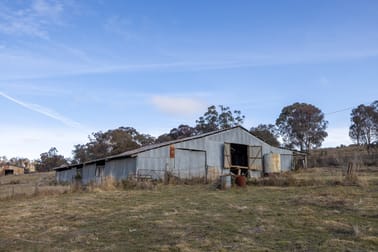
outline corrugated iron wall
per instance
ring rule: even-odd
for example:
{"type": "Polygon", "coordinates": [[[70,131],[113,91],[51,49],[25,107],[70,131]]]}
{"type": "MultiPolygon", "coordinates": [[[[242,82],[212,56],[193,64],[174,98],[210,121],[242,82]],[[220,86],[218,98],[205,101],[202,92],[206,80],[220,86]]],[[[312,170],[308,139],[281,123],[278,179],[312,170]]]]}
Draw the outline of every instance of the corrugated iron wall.
{"type": "Polygon", "coordinates": [[[87,184],[95,180],[96,176],[95,177],[96,165],[94,162],[94,164],[90,164],[86,165],[83,167],[82,178],[82,182],[83,184],[87,184]]]}
{"type": "Polygon", "coordinates": [[[196,151],[180,149],[176,149],[176,153],[174,163],[174,170],[178,172],[178,177],[185,179],[200,178],[206,178],[206,151],[196,151]]]}
{"type": "Polygon", "coordinates": [[[77,173],[76,168],[72,168],[70,169],[69,169],[61,171],[57,171],[56,174],[56,179],[58,183],[71,183],[75,177],[77,173]]]}
{"type": "MultiPolygon", "coordinates": [[[[235,128],[234,130],[222,132],[207,137],[203,140],[206,141],[207,157],[207,165],[214,167],[218,167],[219,169],[223,169],[223,164],[224,160],[223,153],[224,143],[234,143],[255,146],[262,146],[262,155],[270,153],[286,154],[292,156],[292,151],[284,149],[274,147],[267,144],[261,140],[251,135],[243,129],[239,128],[235,128]]],[[[287,170],[291,169],[291,163],[290,158],[287,158],[283,164],[280,165],[283,170],[287,170]]]]}
{"type": "Polygon", "coordinates": [[[155,179],[163,179],[165,170],[171,168],[174,164],[169,157],[169,146],[164,146],[159,148],[140,153],[138,154],[136,163],[137,171],[136,171],[138,175],[146,176],[150,176],[155,179]]]}
{"type": "Polygon", "coordinates": [[[174,160],[169,159],[169,146],[166,146],[151,150],[138,154],[137,161],[137,172],[146,173],[150,170],[151,174],[155,174],[154,178],[163,178],[165,169],[170,169],[176,177],[180,172],[180,177],[185,178],[190,177],[189,170],[192,170],[194,166],[200,167],[199,163],[194,165],[192,160],[198,159],[200,163],[202,158],[200,154],[193,154],[189,150],[202,151],[206,152],[206,164],[202,171],[200,172],[198,167],[197,175],[202,175],[206,176],[206,168],[207,170],[207,176],[216,177],[222,174],[224,163],[223,150],[225,142],[257,146],[262,146],[262,155],[270,153],[277,153],[285,156],[281,164],[281,169],[284,171],[291,169],[292,157],[292,151],[284,149],[273,147],[269,145],[240,128],[235,128],[229,131],[225,131],[212,135],[201,138],[180,142],[174,144],[176,151],[176,156],[174,160]],[[187,167],[187,171],[184,171],[185,167],[187,167]],[[179,151],[184,149],[188,151],[179,151]],[[196,155],[200,157],[192,157],[196,155]]]}
{"type": "Polygon", "coordinates": [[[293,155],[291,154],[281,154],[281,172],[286,172],[291,170],[292,168],[293,159],[293,155]]]}
{"type": "Polygon", "coordinates": [[[110,176],[117,180],[121,180],[126,179],[130,176],[132,176],[136,174],[136,158],[127,158],[125,159],[120,159],[107,161],[105,165],[105,176],[110,176]]]}
{"type": "Polygon", "coordinates": [[[80,168],[75,167],[70,169],[58,171],[56,173],[56,179],[58,183],[67,182],[72,182],[75,178],[79,169],[81,169],[81,181],[83,184],[87,184],[91,182],[98,183],[102,182],[106,177],[111,177],[117,180],[127,179],[131,175],[135,175],[136,171],[136,158],[122,158],[124,159],[111,160],[106,162],[104,166],[100,167],[96,165],[96,163],[87,164],[80,168]],[[95,171],[98,169],[103,169],[103,172],[95,171]]]}
{"type": "MultiPolygon", "coordinates": [[[[233,128],[233,129],[195,139],[174,143],[175,151],[175,159],[170,158],[170,146],[168,145],[145,151],[140,153],[136,153],[136,157],[126,157],[115,160],[110,160],[105,162],[104,175],[113,177],[118,180],[127,178],[130,174],[147,175],[158,180],[164,178],[164,171],[169,170],[175,175],[183,178],[202,177],[206,177],[216,178],[224,172],[224,143],[233,143],[254,146],[262,146],[262,155],[270,153],[277,153],[281,155],[281,171],[289,171],[292,167],[292,151],[271,146],[259,139],[253,136],[241,128],[233,128]]],[[[97,180],[96,175],[96,164],[91,164],[83,166],[83,183],[88,183],[93,180],[97,180]]],[[[76,176],[76,169],[61,171],[57,171],[57,181],[72,181],[72,178],[76,176]]]]}

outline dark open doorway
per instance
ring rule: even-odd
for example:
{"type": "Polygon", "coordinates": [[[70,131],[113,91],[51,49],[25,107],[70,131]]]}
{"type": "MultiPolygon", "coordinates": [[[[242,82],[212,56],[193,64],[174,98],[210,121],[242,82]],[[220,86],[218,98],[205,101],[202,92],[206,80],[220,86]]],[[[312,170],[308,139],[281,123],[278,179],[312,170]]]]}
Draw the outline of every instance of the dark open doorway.
{"type": "Polygon", "coordinates": [[[248,165],[248,147],[247,145],[235,144],[231,144],[231,165],[233,166],[246,167],[247,169],[248,165]]]}
{"type": "Polygon", "coordinates": [[[9,175],[13,175],[14,174],[14,170],[10,170],[6,169],[5,172],[5,176],[9,175]]]}
{"type": "Polygon", "coordinates": [[[230,169],[230,172],[236,175],[241,175],[248,176],[250,170],[255,171],[262,171],[262,146],[251,146],[242,144],[228,143],[224,143],[224,169],[230,169]]]}

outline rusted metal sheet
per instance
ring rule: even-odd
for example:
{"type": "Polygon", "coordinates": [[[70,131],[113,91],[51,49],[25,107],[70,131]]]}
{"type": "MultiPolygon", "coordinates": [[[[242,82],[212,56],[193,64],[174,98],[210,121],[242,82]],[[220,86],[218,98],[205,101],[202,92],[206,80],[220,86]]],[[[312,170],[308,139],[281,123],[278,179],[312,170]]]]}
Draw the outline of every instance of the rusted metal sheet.
{"type": "Polygon", "coordinates": [[[210,181],[215,181],[219,178],[220,174],[220,170],[216,167],[212,166],[209,166],[207,170],[207,180],[210,181]]]}
{"type": "Polygon", "coordinates": [[[264,156],[264,172],[269,174],[270,173],[279,173],[281,170],[281,155],[277,153],[270,153],[265,155],[264,156]]]}
{"type": "Polygon", "coordinates": [[[244,176],[238,175],[240,176],[236,176],[235,180],[235,184],[240,187],[246,187],[246,177],[244,176]]]}
{"type": "Polygon", "coordinates": [[[172,145],[170,145],[170,150],[169,148],[170,153],[170,157],[171,159],[175,158],[175,147],[172,143],[172,145]]]}

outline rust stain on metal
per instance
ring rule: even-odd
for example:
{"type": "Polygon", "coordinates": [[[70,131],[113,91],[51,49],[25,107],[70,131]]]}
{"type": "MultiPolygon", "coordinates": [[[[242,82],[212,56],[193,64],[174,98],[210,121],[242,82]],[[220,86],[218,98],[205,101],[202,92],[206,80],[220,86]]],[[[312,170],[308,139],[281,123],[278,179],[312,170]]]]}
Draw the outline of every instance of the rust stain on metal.
{"type": "Polygon", "coordinates": [[[241,175],[237,175],[239,176],[236,176],[235,183],[237,186],[242,187],[246,187],[246,177],[241,175]]]}
{"type": "Polygon", "coordinates": [[[208,169],[207,179],[210,181],[214,181],[218,179],[220,175],[219,169],[216,168],[218,167],[215,167],[209,166],[208,169]]]}
{"type": "Polygon", "coordinates": [[[280,154],[274,153],[269,153],[271,154],[266,154],[264,157],[264,167],[265,173],[279,173],[281,169],[281,161],[280,154]]]}
{"type": "Polygon", "coordinates": [[[174,145],[170,145],[170,157],[171,159],[175,158],[175,146],[174,145]]]}

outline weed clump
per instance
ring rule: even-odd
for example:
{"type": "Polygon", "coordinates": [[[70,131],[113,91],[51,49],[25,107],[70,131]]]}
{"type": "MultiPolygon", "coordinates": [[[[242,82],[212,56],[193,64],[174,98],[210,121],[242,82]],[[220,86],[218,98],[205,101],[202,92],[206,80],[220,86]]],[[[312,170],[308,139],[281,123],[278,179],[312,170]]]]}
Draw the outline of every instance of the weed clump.
{"type": "Polygon", "coordinates": [[[248,185],[263,186],[277,186],[281,187],[298,186],[303,186],[308,185],[305,180],[301,180],[297,179],[291,174],[287,173],[288,174],[274,174],[261,178],[258,179],[254,178],[248,181],[247,182],[248,185]]]}
{"type": "Polygon", "coordinates": [[[125,180],[122,180],[121,183],[121,187],[125,190],[155,190],[157,187],[158,182],[156,181],[150,180],[140,181],[133,179],[129,179],[125,180]]]}
{"type": "Polygon", "coordinates": [[[20,180],[12,180],[8,183],[12,185],[19,184],[21,183],[20,180]]]}
{"type": "Polygon", "coordinates": [[[357,186],[364,187],[368,185],[368,182],[364,179],[363,179],[359,176],[358,172],[361,168],[361,164],[359,163],[353,162],[349,162],[347,167],[343,181],[343,185],[350,186],[357,186]]]}

